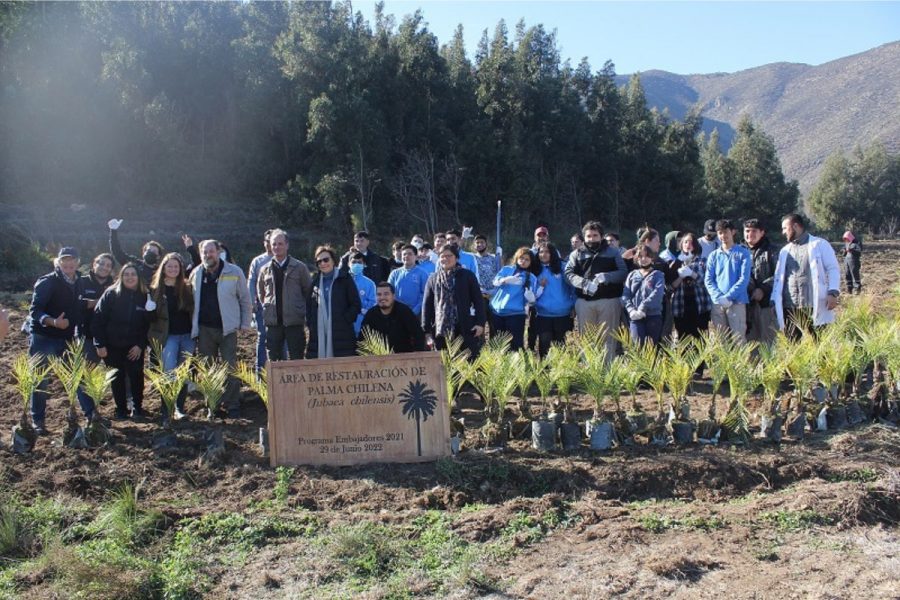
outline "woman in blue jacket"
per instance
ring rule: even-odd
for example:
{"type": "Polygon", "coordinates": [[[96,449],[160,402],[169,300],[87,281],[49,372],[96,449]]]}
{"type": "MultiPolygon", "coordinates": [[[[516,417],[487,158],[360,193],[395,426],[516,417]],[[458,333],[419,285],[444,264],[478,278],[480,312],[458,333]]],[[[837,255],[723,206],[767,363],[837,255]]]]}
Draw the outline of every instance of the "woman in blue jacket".
{"type": "Polygon", "coordinates": [[[495,316],[494,325],[497,333],[506,331],[512,335],[511,351],[517,351],[523,347],[525,325],[527,314],[527,306],[535,302],[537,289],[536,264],[533,264],[531,250],[526,247],[520,247],[515,254],[513,264],[501,268],[493,282],[497,290],[489,303],[495,316]]]}
{"type": "Polygon", "coordinates": [[[630,333],[632,338],[642,343],[648,339],[657,345],[660,341],[662,330],[663,301],[665,292],[665,278],[664,273],[654,268],[654,261],[657,257],[657,252],[645,245],[638,249],[634,259],[638,268],[630,273],[626,280],[621,300],[630,319],[630,333]]]}
{"type": "Polygon", "coordinates": [[[575,291],[563,273],[562,263],[558,251],[551,242],[542,242],[538,247],[538,258],[541,269],[537,277],[538,285],[536,307],[537,315],[535,321],[538,338],[538,350],[541,357],[546,356],[552,343],[565,343],[566,334],[574,328],[571,313],[575,303],[575,291]]]}

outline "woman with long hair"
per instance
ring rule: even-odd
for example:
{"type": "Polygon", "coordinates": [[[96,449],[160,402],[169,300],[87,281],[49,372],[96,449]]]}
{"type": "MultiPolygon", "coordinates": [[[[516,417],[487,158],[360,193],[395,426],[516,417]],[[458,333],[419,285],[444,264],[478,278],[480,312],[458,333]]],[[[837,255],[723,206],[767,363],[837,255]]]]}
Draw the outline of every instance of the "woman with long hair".
{"type": "Polygon", "coordinates": [[[537,293],[535,326],[537,331],[539,356],[545,357],[552,343],[564,343],[567,332],[573,329],[571,315],[575,302],[575,291],[563,273],[562,263],[556,247],[551,242],[543,242],[538,245],[538,256],[540,271],[537,277],[537,293]]]}
{"type": "MultiPolygon", "coordinates": [[[[192,318],[194,303],[192,286],[186,275],[186,270],[182,257],[175,252],[165,255],[153,277],[150,288],[150,297],[153,301],[148,307],[150,323],[148,339],[159,344],[161,349],[161,356],[150,358],[160,362],[164,371],[169,372],[175,369],[194,353],[195,341],[191,338],[192,318]]],[[[176,419],[183,413],[186,389],[182,389],[176,402],[176,419]]],[[[161,415],[164,422],[168,421],[167,407],[163,404],[161,408],[161,415]]]]}
{"type": "Polygon", "coordinates": [[[512,335],[512,343],[510,349],[515,352],[524,347],[524,334],[528,306],[535,303],[537,287],[537,266],[529,247],[521,247],[515,253],[512,263],[500,269],[493,281],[496,291],[491,299],[490,305],[494,315],[494,325],[497,333],[506,331],[512,335]]]}
{"type": "Polygon", "coordinates": [[[679,336],[699,337],[700,333],[708,329],[712,304],[709,294],[704,284],[706,264],[702,256],[702,247],[696,235],[688,232],[681,239],[676,263],[678,278],[673,285],[672,309],[675,329],[679,336]]]}
{"type": "Polygon", "coordinates": [[[139,276],[138,265],[130,262],[123,266],[115,283],[106,290],[95,307],[92,328],[97,354],[107,365],[117,369],[111,386],[116,406],[115,420],[128,419],[126,393],[126,379],[130,383],[134,408],[131,417],[141,419],[144,415],[142,404],[144,383],[143,367],[149,321],[146,306],[150,298],[145,285],[139,276]]]}
{"type": "Polygon", "coordinates": [[[314,255],[318,272],[313,277],[310,297],[306,301],[307,315],[306,322],[309,329],[309,338],[306,357],[310,359],[352,356],[356,354],[357,340],[353,325],[361,310],[361,303],[358,291],[351,275],[338,268],[338,259],[335,250],[329,246],[321,246],[316,249],[314,255]]]}

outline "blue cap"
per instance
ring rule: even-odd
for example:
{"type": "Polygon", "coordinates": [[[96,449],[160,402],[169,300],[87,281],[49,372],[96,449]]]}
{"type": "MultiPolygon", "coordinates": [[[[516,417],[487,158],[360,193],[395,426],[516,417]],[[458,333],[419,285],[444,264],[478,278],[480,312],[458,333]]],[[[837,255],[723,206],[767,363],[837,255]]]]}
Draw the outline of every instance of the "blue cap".
{"type": "Polygon", "coordinates": [[[78,251],[73,247],[66,246],[60,249],[58,254],[58,258],[68,257],[79,258],[78,251]]]}

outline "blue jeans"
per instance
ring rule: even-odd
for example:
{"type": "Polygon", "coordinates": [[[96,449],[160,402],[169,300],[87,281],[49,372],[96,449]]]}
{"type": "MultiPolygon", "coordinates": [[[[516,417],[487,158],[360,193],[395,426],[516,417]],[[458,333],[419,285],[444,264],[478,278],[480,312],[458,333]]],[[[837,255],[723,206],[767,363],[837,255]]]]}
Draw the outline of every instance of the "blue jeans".
{"type": "Polygon", "coordinates": [[[636,340],[642,343],[649,338],[655,344],[659,344],[661,338],[663,323],[663,319],[662,315],[648,315],[643,319],[636,321],[631,321],[629,327],[631,337],[636,340]]]}
{"type": "MultiPolygon", "coordinates": [[[[69,340],[61,338],[55,338],[32,332],[29,352],[30,356],[41,354],[44,358],[41,362],[42,366],[47,364],[47,358],[51,356],[62,356],[66,349],[66,345],[69,340]]],[[[30,397],[30,408],[32,423],[41,426],[45,423],[48,379],[44,379],[39,385],[37,390],[30,397]]],[[[77,394],[79,403],[86,417],[90,418],[95,410],[95,402],[80,389],[77,394]]]]}
{"type": "Polygon", "coordinates": [[[265,366],[267,361],[266,338],[266,327],[264,321],[264,313],[261,305],[254,309],[254,315],[258,337],[256,351],[256,359],[257,372],[261,371],[265,366]]]}
{"type": "MultiPolygon", "coordinates": [[[[162,350],[162,358],[163,370],[167,372],[171,372],[184,362],[188,357],[194,353],[196,345],[195,340],[191,338],[190,333],[174,335],[170,333],[162,350]]],[[[186,385],[181,391],[176,401],[176,409],[183,412],[187,392],[186,385]]],[[[161,405],[161,412],[164,417],[167,416],[167,408],[163,402],[161,405]]]]}

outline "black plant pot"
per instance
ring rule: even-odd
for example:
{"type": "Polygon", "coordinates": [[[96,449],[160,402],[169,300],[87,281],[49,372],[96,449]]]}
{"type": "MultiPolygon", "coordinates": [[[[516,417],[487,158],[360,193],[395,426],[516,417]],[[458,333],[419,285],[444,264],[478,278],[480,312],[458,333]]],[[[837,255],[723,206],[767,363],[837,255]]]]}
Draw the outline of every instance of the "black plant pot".
{"type": "Polygon", "coordinates": [[[593,450],[607,450],[612,447],[615,431],[613,424],[607,421],[595,422],[590,426],[590,448],[593,450]]]}
{"type": "Polygon", "coordinates": [[[582,437],[581,436],[581,428],[577,422],[564,422],[560,427],[560,437],[563,449],[569,451],[578,450],[581,446],[582,437]]]}
{"type": "Polygon", "coordinates": [[[847,403],[847,419],[850,426],[854,426],[862,423],[867,419],[859,403],[855,400],[852,400],[847,403]]]}
{"type": "Polygon", "coordinates": [[[684,445],[692,443],[694,435],[695,425],[693,422],[687,421],[673,421],[671,424],[673,436],[676,444],[684,445]]]}
{"type": "Polygon", "coordinates": [[[537,420],[532,422],[532,447],[538,450],[548,452],[555,449],[556,433],[556,425],[555,421],[549,420],[537,420]]]}
{"type": "Polygon", "coordinates": [[[17,425],[12,428],[12,449],[17,454],[29,454],[33,449],[37,440],[37,436],[31,427],[25,427],[21,425],[17,425]]]}
{"type": "Polygon", "coordinates": [[[784,420],[781,416],[771,417],[763,431],[764,437],[771,442],[778,443],[782,440],[782,431],[784,420]]]}
{"type": "Polygon", "coordinates": [[[649,422],[647,415],[643,412],[637,413],[627,413],[626,418],[630,429],[629,433],[633,435],[637,433],[643,432],[647,429],[649,422]]]}
{"type": "Polygon", "coordinates": [[[715,440],[720,430],[720,426],[715,420],[707,419],[708,420],[701,421],[698,426],[697,433],[698,440],[707,440],[705,441],[715,440]]]}
{"type": "Polygon", "coordinates": [[[848,425],[847,409],[843,406],[833,406],[828,409],[827,418],[828,429],[845,429],[848,425]]]}
{"type": "Polygon", "coordinates": [[[805,413],[801,413],[794,416],[789,422],[787,428],[787,435],[792,438],[799,440],[804,439],[807,423],[807,418],[805,413]]]}

